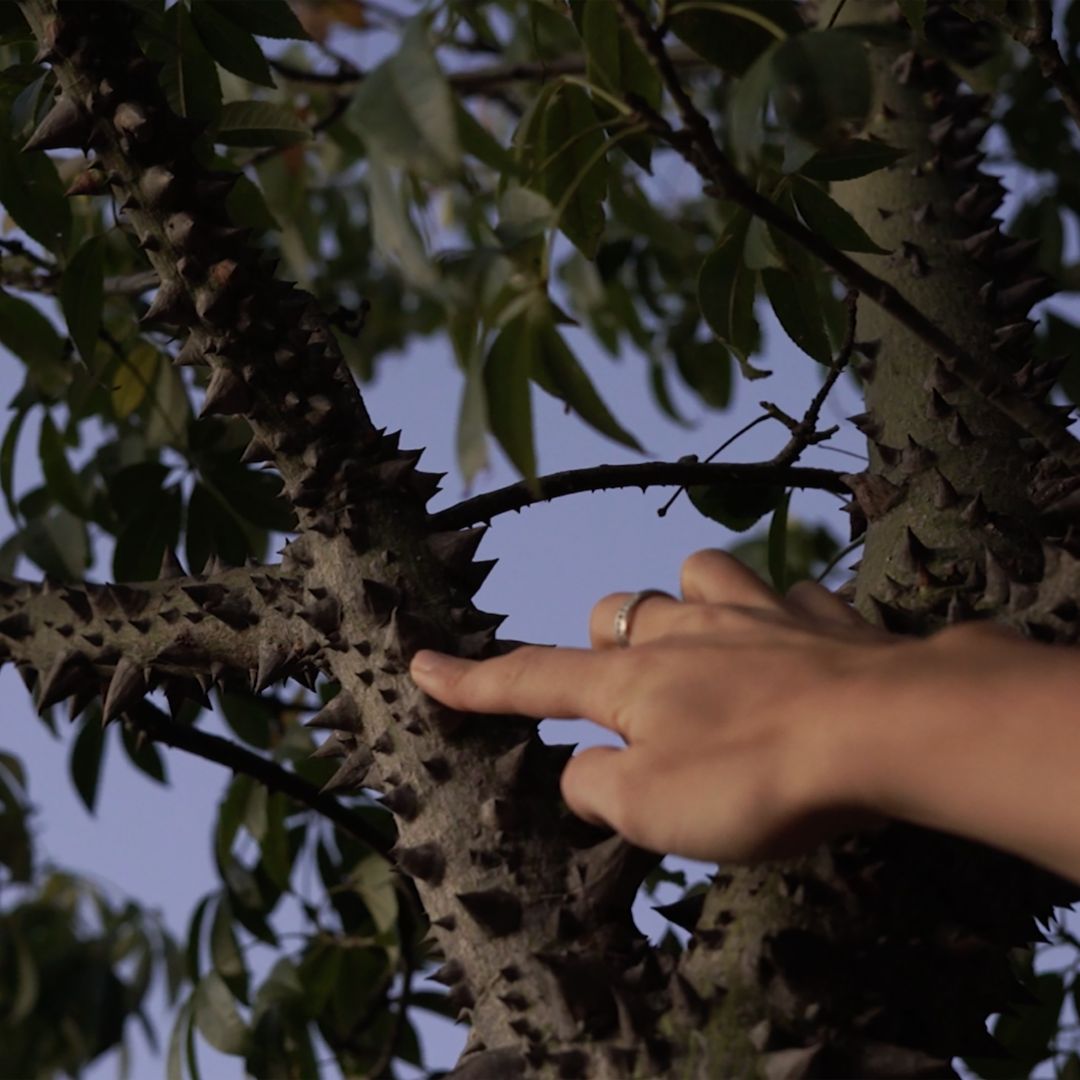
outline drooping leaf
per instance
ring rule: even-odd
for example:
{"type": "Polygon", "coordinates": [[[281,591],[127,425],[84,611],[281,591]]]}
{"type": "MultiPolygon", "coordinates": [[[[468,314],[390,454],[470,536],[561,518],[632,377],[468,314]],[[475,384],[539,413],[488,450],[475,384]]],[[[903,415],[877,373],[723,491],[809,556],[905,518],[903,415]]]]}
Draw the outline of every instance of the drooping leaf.
{"type": "Polygon", "coordinates": [[[104,237],[94,236],[84,242],[65,267],[60,286],[60,303],[71,337],[85,364],[92,368],[101,319],[104,295],[104,237]]]}
{"type": "Polygon", "coordinates": [[[470,484],[475,477],[488,463],[486,434],[488,411],[482,361],[477,354],[467,365],[456,431],[456,447],[458,464],[466,484],[470,484]]]}
{"type": "Polygon", "coordinates": [[[158,490],[139,504],[118,533],[113,555],[113,578],[120,581],[152,581],[157,575],[165,550],[176,546],[181,524],[181,494],[179,485],[175,484],[158,490]]]}
{"type": "Polygon", "coordinates": [[[813,232],[829,241],[835,247],[844,251],[866,252],[872,254],[888,254],[887,250],[876,244],[849,212],[838,204],[826,193],[814,184],[796,175],[791,180],[791,192],[800,217],[813,232]]]}
{"type": "Polygon", "coordinates": [[[916,33],[921,37],[924,31],[924,26],[927,8],[927,0],[898,0],[898,4],[903,15],[916,33]]]}
{"type": "Polygon", "coordinates": [[[559,228],[588,259],[594,257],[605,227],[603,203],[607,189],[607,176],[602,156],[605,138],[595,110],[586,92],[575,85],[565,85],[549,97],[545,107],[535,121],[535,138],[530,186],[541,192],[557,208],[559,228]]]}
{"type": "Polygon", "coordinates": [[[223,13],[228,5],[220,5],[210,0],[193,0],[191,7],[192,23],[208,53],[225,69],[256,84],[274,88],[274,79],[261,48],[250,33],[223,13]]]}
{"type": "Polygon", "coordinates": [[[76,790],[90,814],[94,814],[105,747],[104,734],[95,709],[85,717],[79,732],[72,746],[69,764],[70,774],[76,790]]]}
{"type": "Polygon", "coordinates": [[[128,758],[137,769],[159,784],[167,785],[168,781],[164,761],[155,744],[147,738],[140,740],[137,732],[124,724],[121,728],[121,741],[128,758]]]}
{"type": "Polygon", "coordinates": [[[781,41],[806,29],[799,15],[797,5],[789,0],[771,0],[766,4],[751,0],[730,0],[705,7],[687,3],[682,11],[678,2],[671,4],[667,22],[675,36],[709,62],[731,74],[740,75],[774,42],[781,41]]]}
{"type": "Polygon", "coordinates": [[[215,62],[195,27],[187,4],[177,3],[164,13],[162,35],[168,42],[168,48],[163,48],[160,55],[163,66],[160,76],[160,82],[170,104],[176,112],[200,124],[215,125],[221,117],[223,95],[221,82],[215,62]]]}
{"type": "Polygon", "coordinates": [[[221,114],[212,136],[214,141],[225,145],[247,147],[289,146],[309,140],[312,132],[291,108],[265,101],[248,100],[224,103],[221,114]]]}
{"type": "Polygon", "coordinates": [[[513,464],[528,481],[536,478],[536,461],[530,388],[531,360],[525,320],[519,317],[502,328],[490,348],[484,365],[483,374],[489,428],[513,464]]]}
{"type": "Polygon", "coordinates": [[[769,567],[773,587],[782,596],[786,592],[787,586],[786,570],[787,566],[787,524],[790,492],[786,492],[774,509],[768,537],[769,567]]]}
{"type": "Polygon", "coordinates": [[[428,291],[437,291],[440,280],[439,273],[424,248],[423,242],[403,202],[402,193],[389,169],[378,159],[368,163],[367,186],[375,245],[378,251],[398,267],[405,281],[416,288],[428,291]]]}
{"type": "Polygon", "coordinates": [[[214,6],[227,18],[253,35],[275,39],[310,40],[310,36],[285,0],[214,0],[214,6]]]}
{"type": "Polygon", "coordinates": [[[820,151],[802,165],[798,171],[809,179],[823,181],[840,181],[858,178],[887,167],[908,155],[910,151],[868,138],[857,138],[838,143],[820,151]]]}
{"type": "Polygon", "coordinates": [[[0,451],[0,483],[8,513],[14,522],[19,520],[19,514],[15,503],[14,484],[16,451],[23,424],[29,412],[25,407],[17,410],[11,420],[5,433],[0,451]]]}
{"type": "Polygon", "coordinates": [[[88,513],[83,484],[78,481],[68,462],[63,440],[50,416],[46,414],[42,419],[38,449],[47,488],[51,496],[62,506],[78,517],[87,517],[88,513]]]}
{"type": "Polygon", "coordinates": [[[705,516],[736,532],[746,531],[762,517],[777,507],[785,492],[783,485],[755,485],[733,482],[725,482],[708,486],[694,486],[687,488],[687,493],[695,507],[705,516]]]}
{"type": "Polygon", "coordinates": [[[140,340],[118,358],[110,380],[110,392],[114,413],[118,419],[125,419],[133,413],[143,401],[153,384],[162,355],[156,347],[148,341],[140,340]]]}
{"type": "Polygon", "coordinates": [[[27,301],[10,295],[0,288],[0,344],[26,365],[31,380],[45,395],[58,395],[66,384],[68,375],[64,361],[64,342],[48,319],[35,307],[27,301]]]}
{"type": "Polygon", "coordinates": [[[758,334],[753,312],[755,289],[754,273],[745,265],[743,250],[749,219],[745,212],[741,211],[734,216],[713,250],[702,262],[697,279],[697,296],[702,315],[718,340],[744,359],[753,351],[758,334]]]}
{"type": "Polygon", "coordinates": [[[402,166],[428,180],[441,181],[456,175],[461,164],[461,150],[456,122],[457,116],[451,91],[432,53],[424,19],[414,19],[407,28],[395,53],[369,73],[360,84],[346,114],[347,122],[364,140],[371,154],[386,164],[402,166]]]}
{"type": "Polygon", "coordinates": [[[250,1044],[250,1031],[236,1008],[233,997],[222,977],[216,971],[210,971],[201,978],[194,992],[193,1005],[195,1025],[209,1044],[224,1054],[243,1055],[248,1052],[250,1044]]]}
{"type": "Polygon", "coordinates": [[[55,252],[61,252],[67,245],[72,220],[70,203],[65,198],[54,160],[43,152],[23,153],[11,135],[6,110],[0,109],[0,204],[20,228],[45,247],[55,252]]]}
{"type": "Polygon", "coordinates": [[[227,896],[222,896],[216,907],[211,925],[209,942],[212,968],[218,973],[234,995],[241,1000],[246,1001],[248,996],[248,972],[234,929],[231,905],[227,896]]]}

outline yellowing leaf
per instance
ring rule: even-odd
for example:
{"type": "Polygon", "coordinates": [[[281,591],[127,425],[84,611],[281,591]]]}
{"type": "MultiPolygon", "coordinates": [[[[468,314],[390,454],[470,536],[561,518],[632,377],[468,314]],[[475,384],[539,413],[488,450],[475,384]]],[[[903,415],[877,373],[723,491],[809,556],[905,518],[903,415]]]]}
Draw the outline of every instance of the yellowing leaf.
{"type": "Polygon", "coordinates": [[[111,381],[111,401],[117,419],[125,419],[139,407],[152,384],[161,355],[153,345],[145,341],[139,341],[118,363],[111,381]]]}

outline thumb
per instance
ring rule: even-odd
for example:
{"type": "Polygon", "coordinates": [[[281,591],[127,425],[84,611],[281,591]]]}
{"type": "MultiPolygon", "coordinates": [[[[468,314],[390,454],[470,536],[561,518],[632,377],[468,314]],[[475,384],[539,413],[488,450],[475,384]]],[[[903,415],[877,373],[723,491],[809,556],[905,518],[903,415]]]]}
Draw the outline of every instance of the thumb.
{"type": "Polygon", "coordinates": [[[608,746],[598,746],[582,750],[570,758],[562,773],[561,782],[562,795],[572,812],[591,824],[607,826],[621,833],[632,810],[633,800],[629,793],[632,784],[628,781],[627,750],[608,746]]]}

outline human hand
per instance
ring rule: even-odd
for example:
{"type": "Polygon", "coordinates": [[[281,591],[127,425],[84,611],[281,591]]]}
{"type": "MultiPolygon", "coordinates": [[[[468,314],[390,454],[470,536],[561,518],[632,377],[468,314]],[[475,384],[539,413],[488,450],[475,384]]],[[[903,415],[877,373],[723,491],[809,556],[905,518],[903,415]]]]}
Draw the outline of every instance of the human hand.
{"type": "Polygon", "coordinates": [[[682,603],[665,595],[649,596],[634,609],[630,647],[618,648],[613,637],[614,616],[629,594],[612,594],[595,605],[590,620],[591,649],[522,647],[504,656],[476,662],[421,650],[414,658],[410,673],[421,688],[448,706],[464,711],[560,718],[589,718],[622,736],[626,748],[592,747],[572,756],[562,775],[562,793],[571,810],[589,822],[608,825],[640,847],[718,862],[746,862],[799,855],[841,832],[878,827],[886,821],[852,799],[859,784],[843,781],[857,761],[842,761],[845,733],[858,718],[881,708],[885,686],[883,652],[917,640],[894,636],[871,625],[821,585],[799,581],[782,598],[731,555],[707,549],[690,556],[682,566],[682,603]]]}

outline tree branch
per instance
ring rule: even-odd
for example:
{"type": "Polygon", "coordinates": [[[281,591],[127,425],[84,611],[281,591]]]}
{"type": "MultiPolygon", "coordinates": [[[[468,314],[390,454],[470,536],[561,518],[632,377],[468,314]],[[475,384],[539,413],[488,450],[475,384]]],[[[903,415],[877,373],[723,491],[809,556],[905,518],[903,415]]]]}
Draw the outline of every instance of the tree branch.
{"type": "MultiPolygon", "coordinates": [[[[587,57],[582,54],[569,54],[547,60],[492,65],[472,70],[449,72],[446,77],[451,87],[463,95],[486,94],[500,90],[508,84],[520,82],[543,82],[562,75],[583,75],[587,68],[587,57]]],[[[273,69],[291,81],[330,86],[354,86],[363,80],[364,72],[340,70],[336,72],[324,73],[309,71],[281,60],[271,59],[270,64],[273,69]]],[[[669,52],[673,65],[688,68],[702,68],[710,65],[689,48],[680,47],[669,52]]]]}
{"type": "Polygon", "coordinates": [[[830,267],[848,285],[875,302],[940,356],[948,370],[973,391],[985,397],[1048,450],[1074,469],[1080,470],[1080,443],[1070,434],[1058,415],[1021,395],[1012,387],[1009,376],[988,358],[976,359],[910,302],[900,292],[797,220],[756,190],[732,164],[716,142],[708,121],[693,103],[682,86],[662,40],[646,16],[631,0],[616,0],[623,19],[642,48],[654,60],[685,127],[678,131],[639,97],[627,101],[658,135],[670,143],[708,182],[716,195],[732,201],[786,235],[830,267]]]}
{"type": "Polygon", "coordinates": [[[798,468],[770,463],[718,464],[671,462],[650,462],[630,465],[603,465],[551,474],[537,479],[538,494],[523,481],[471,498],[432,515],[431,524],[439,530],[458,529],[488,521],[496,515],[575,493],[632,487],[667,486],[696,486],[722,482],[761,485],[775,484],[828,491],[849,496],[850,492],[840,478],[841,474],[826,469],[798,468]]]}
{"type": "Polygon", "coordinates": [[[1029,25],[1017,21],[1006,8],[996,9],[979,0],[968,0],[962,8],[997,26],[1030,52],[1038,64],[1043,75],[1057,91],[1064,107],[1080,130],[1080,90],[1053,37],[1053,11],[1050,0],[1031,0],[1030,7],[1034,21],[1029,25]]]}
{"type": "Polygon", "coordinates": [[[249,776],[263,784],[269,789],[289,796],[337,825],[384,856],[388,856],[393,843],[372,829],[361,816],[298,775],[232,741],[187,725],[172,722],[155,708],[140,708],[130,717],[136,729],[145,732],[149,738],[226,767],[237,773],[249,776]]]}

